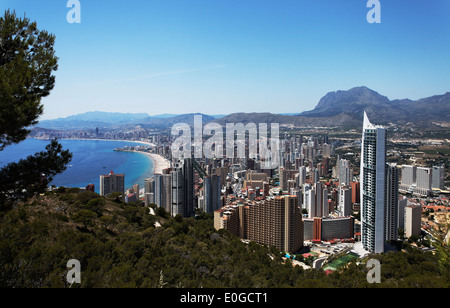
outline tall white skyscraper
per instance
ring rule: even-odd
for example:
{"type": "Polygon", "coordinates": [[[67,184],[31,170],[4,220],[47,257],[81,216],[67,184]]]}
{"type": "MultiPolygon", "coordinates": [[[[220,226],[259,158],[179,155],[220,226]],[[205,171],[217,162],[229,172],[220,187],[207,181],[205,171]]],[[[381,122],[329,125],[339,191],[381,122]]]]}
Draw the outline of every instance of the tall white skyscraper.
{"type": "Polygon", "coordinates": [[[361,163],[360,171],[361,183],[361,187],[360,191],[361,197],[361,232],[363,248],[369,252],[380,253],[384,252],[384,240],[385,210],[386,190],[385,192],[386,179],[385,175],[386,169],[385,161],[386,157],[386,130],[384,127],[371,124],[366,113],[364,113],[363,133],[362,138],[361,163]]]}

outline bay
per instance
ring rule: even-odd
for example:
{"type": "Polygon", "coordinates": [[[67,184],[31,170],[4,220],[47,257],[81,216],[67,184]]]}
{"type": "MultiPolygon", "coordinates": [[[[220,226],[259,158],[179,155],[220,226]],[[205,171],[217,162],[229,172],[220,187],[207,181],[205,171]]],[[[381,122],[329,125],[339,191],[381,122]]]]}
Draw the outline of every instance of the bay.
{"type": "MultiPolygon", "coordinates": [[[[113,150],[118,147],[145,145],[134,142],[101,140],[58,140],[62,145],[65,151],[67,149],[73,153],[73,158],[66,171],[56,176],[50,185],[69,187],[77,187],[84,188],[89,184],[94,184],[97,194],[100,190],[100,175],[104,174],[108,174],[112,171],[117,174],[125,173],[125,189],[131,188],[132,185],[139,184],[143,189],[145,180],[153,175],[154,166],[151,158],[144,154],[128,152],[117,152],[113,150]]],[[[11,162],[17,162],[22,159],[41,151],[45,150],[45,147],[51,142],[48,140],[41,140],[29,138],[18,144],[7,147],[0,154],[0,168],[11,162]]]]}

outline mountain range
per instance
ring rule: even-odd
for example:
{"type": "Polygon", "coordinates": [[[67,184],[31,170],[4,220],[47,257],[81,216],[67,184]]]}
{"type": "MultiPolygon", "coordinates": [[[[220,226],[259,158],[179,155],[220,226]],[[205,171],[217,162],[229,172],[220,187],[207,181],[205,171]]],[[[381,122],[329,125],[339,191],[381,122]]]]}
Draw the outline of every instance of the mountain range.
{"type": "MultiPolygon", "coordinates": [[[[344,91],[329,92],[322,98],[314,109],[297,114],[249,113],[235,113],[227,115],[202,115],[204,124],[210,122],[216,122],[223,125],[227,123],[277,123],[302,127],[358,127],[362,125],[363,114],[365,110],[373,123],[384,124],[410,125],[415,127],[428,128],[439,127],[450,122],[450,92],[416,100],[404,99],[391,100],[375,91],[363,86],[344,91]]],[[[40,128],[61,130],[68,129],[76,129],[114,128],[134,126],[138,125],[144,128],[170,128],[176,123],[187,123],[192,125],[195,114],[166,114],[155,116],[150,116],[145,113],[132,114],[126,113],[90,112],[54,120],[43,120],[36,126],[40,128]]]]}
{"type": "Polygon", "coordinates": [[[375,123],[386,124],[390,123],[399,124],[412,122],[426,126],[435,122],[450,122],[450,91],[442,95],[438,95],[413,101],[408,99],[396,100],[390,100],[386,97],[366,87],[358,87],[345,91],[330,92],[321,99],[314,110],[301,113],[300,116],[309,117],[332,117],[335,115],[345,114],[361,122],[363,118],[363,112],[366,111],[370,119],[375,123]]]}

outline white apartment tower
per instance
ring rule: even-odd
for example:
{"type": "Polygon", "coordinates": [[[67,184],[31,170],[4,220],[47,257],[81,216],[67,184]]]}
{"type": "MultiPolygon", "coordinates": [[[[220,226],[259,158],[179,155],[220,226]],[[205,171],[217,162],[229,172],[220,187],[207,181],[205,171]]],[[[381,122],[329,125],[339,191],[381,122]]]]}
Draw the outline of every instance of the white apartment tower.
{"type": "Polygon", "coordinates": [[[364,113],[360,171],[361,183],[360,195],[361,205],[361,238],[364,249],[370,252],[377,253],[382,253],[384,250],[384,244],[385,206],[386,164],[385,160],[386,156],[386,130],[384,127],[371,124],[366,113],[364,113]]]}

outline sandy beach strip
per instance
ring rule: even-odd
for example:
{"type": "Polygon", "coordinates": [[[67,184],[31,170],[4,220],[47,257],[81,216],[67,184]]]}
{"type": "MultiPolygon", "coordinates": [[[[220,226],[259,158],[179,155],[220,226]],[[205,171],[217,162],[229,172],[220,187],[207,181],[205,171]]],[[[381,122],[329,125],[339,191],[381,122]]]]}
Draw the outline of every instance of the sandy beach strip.
{"type": "Polygon", "coordinates": [[[139,151],[135,151],[135,152],[144,154],[148,156],[152,159],[154,167],[153,175],[154,174],[162,174],[163,170],[169,168],[170,168],[170,161],[158,154],[145,152],[139,151]]]}
{"type": "MultiPolygon", "coordinates": [[[[156,145],[147,141],[130,140],[114,139],[99,139],[91,138],[93,139],[83,138],[62,138],[57,140],[69,140],[88,141],[102,141],[119,142],[123,142],[138,143],[142,145],[146,145],[150,147],[157,147],[156,145]]],[[[45,139],[35,138],[33,139],[48,140],[52,140],[50,139],[45,139]]]]}
{"type": "Polygon", "coordinates": [[[163,170],[169,168],[170,168],[170,161],[159,154],[151,153],[142,151],[132,150],[124,150],[124,152],[139,153],[143,154],[149,157],[153,162],[154,167],[153,174],[162,174],[163,170]]]}
{"type": "MultiPolygon", "coordinates": [[[[158,154],[140,151],[129,151],[127,152],[132,152],[141,153],[146,155],[152,159],[154,167],[154,169],[153,173],[156,174],[161,174],[164,169],[170,168],[170,161],[158,154]]],[[[84,140],[91,141],[106,141],[127,142],[138,143],[142,145],[143,144],[152,147],[156,147],[156,145],[147,141],[130,140],[108,139],[92,139],[72,138],[65,138],[60,140],[81,140],[86,141],[84,140]]]]}

